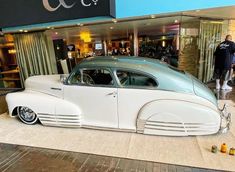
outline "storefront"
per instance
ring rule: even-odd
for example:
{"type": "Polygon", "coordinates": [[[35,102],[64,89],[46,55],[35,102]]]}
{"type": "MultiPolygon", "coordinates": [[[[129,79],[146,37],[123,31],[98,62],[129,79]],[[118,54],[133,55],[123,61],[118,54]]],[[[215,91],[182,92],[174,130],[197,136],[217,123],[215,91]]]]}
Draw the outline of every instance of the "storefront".
{"type": "Polygon", "coordinates": [[[2,28],[2,35],[0,38],[0,87],[22,87],[24,79],[31,75],[42,74],[47,74],[66,73],[70,72],[74,65],[84,58],[91,56],[111,55],[142,56],[159,59],[169,63],[194,75],[204,82],[211,80],[213,71],[213,53],[215,48],[227,33],[234,35],[234,26],[233,19],[235,19],[234,7],[235,3],[231,0],[212,2],[196,1],[190,4],[184,0],[180,0],[177,4],[172,0],[166,2],[162,1],[157,3],[153,0],[146,1],[142,0],[137,3],[133,0],[102,0],[76,0],[75,2],[71,0],[60,0],[56,1],[40,0],[24,4],[23,0],[15,1],[4,0],[0,18],[0,28],[2,28]]]}

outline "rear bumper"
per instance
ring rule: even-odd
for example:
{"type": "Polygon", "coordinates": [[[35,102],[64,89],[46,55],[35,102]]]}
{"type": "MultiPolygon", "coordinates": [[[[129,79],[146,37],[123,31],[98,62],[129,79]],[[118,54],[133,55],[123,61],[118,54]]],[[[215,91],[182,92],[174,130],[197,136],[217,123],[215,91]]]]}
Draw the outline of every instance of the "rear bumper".
{"type": "Polygon", "coordinates": [[[219,133],[227,133],[229,131],[232,120],[231,122],[231,113],[227,112],[227,105],[225,104],[223,108],[223,109],[220,110],[221,118],[221,123],[219,133]]]}

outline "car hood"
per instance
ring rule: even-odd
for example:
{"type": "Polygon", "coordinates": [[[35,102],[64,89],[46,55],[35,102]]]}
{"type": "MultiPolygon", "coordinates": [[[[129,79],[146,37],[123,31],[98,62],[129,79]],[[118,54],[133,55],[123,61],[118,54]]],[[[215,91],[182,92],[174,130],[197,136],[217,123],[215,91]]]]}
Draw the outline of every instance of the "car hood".
{"type": "Polygon", "coordinates": [[[194,91],[196,95],[205,99],[206,99],[212,103],[217,107],[218,107],[218,102],[216,97],[214,93],[204,84],[199,80],[193,76],[191,74],[194,90],[194,91]]]}
{"type": "Polygon", "coordinates": [[[28,78],[25,82],[25,88],[29,90],[36,91],[47,94],[58,97],[63,97],[63,85],[60,80],[60,75],[41,75],[39,76],[33,76],[28,78]]]}

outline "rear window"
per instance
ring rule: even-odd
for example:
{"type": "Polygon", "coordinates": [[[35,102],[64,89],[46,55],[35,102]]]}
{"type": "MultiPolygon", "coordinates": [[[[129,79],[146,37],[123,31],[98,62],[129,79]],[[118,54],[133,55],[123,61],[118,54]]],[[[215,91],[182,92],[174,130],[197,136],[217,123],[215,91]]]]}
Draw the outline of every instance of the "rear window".
{"type": "Polygon", "coordinates": [[[143,87],[152,88],[157,87],[157,85],[156,81],[152,78],[144,74],[134,72],[118,70],[117,72],[117,76],[121,85],[125,87],[143,87]]]}

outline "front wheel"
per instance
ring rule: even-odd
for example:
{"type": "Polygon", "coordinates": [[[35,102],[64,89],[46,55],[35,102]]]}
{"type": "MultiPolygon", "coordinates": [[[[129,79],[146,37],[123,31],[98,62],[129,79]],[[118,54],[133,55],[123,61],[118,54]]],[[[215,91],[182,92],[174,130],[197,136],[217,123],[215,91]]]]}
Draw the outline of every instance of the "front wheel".
{"type": "Polygon", "coordinates": [[[31,125],[35,124],[38,120],[36,113],[31,110],[30,108],[24,107],[18,107],[17,113],[18,111],[18,116],[22,122],[26,124],[31,125]]]}

